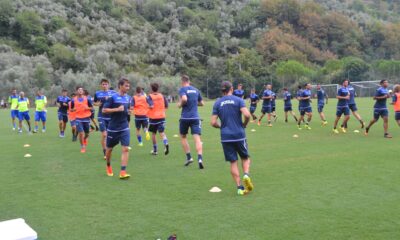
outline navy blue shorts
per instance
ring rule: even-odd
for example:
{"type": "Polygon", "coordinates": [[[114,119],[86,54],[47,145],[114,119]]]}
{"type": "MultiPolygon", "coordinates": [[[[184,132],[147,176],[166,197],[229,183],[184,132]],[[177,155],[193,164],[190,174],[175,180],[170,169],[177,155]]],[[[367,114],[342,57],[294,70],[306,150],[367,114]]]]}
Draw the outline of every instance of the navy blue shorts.
{"type": "Polygon", "coordinates": [[[271,106],[262,106],[262,108],[261,112],[264,114],[268,113],[268,114],[272,112],[272,110],[271,106]]]}
{"type": "Polygon", "coordinates": [[[89,133],[90,129],[90,122],[86,122],[76,121],[77,129],[77,130],[79,133],[84,132],[87,134],[89,133]]]}
{"type": "Polygon", "coordinates": [[[241,159],[246,159],[250,157],[248,151],[248,147],[246,139],[241,141],[233,142],[222,142],[222,145],[224,153],[225,159],[226,161],[233,162],[238,160],[238,155],[239,155],[241,159]]]}
{"type": "Polygon", "coordinates": [[[137,130],[142,129],[140,128],[147,129],[149,124],[149,120],[145,118],[141,118],[137,119],[135,117],[135,126],[137,130]]]}
{"type": "Polygon", "coordinates": [[[253,114],[256,110],[257,106],[250,106],[250,113],[252,113],[253,114]]]}
{"type": "Polygon", "coordinates": [[[18,119],[21,121],[25,120],[29,121],[30,119],[29,111],[25,111],[27,112],[18,112],[18,119]]]}
{"type": "Polygon", "coordinates": [[[292,111],[292,106],[284,106],[284,112],[287,112],[292,111]]]}
{"type": "Polygon", "coordinates": [[[199,119],[180,119],[179,130],[181,135],[187,135],[190,127],[191,130],[191,134],[194,135],[194,134],[201,135],[201,120],[199,119]]]}
{"type": "Polygon", "coordinates": [[[300,115],[303,116],[307,113],[312,113],[312,109],[310,105],[309,107],[300,107],[300,115]]]}
{"type": "Polygon", "coordinates": [[[104,132],[108,130],[107,129],[109,121],[107,118],[107,120],[102,118],[98,118],[100,132],[104,132]]]}
{"type": "Polygon", "coordinates": [[[400,120],[400,112],[395,112],[395,120],[398,121],[400,120]]]}
{"type": "Polygon", "coordinates": [[[69,122],[68,121],[68,117],[67,113],[58,112],[58,119],[59,121],[63,121],[65,123],[69,122]]]}
{"type": "Polygon", "coordinates": [[[374,109],[374,119],[377,120],[380,118],[378,117],[387,117],[389,115],[388,110],[389,109],[374,109]]]}
{"type": "Polygon", "coordinates": [[[19,111],[17,110],[11,110],[11,118],[14,118],[12,119],[17,118],[19,117],[19,111]]]}
{"type": "Polygon", "coordinates": [[[119,132],[107,131],[107,135],[106,144],[107,148],[112,148],[116,146],[117,144],[121,143],[121,146],[128,147],[130,144],[130,130],[128,129],[124,130],[119,132]]]}
{"type": "Polygon", "coordinates": [[[157,133],[157,132],[161,133],[165,131],[165,119],[150,119],[149,122],[149,131],[153,133],[157,133]]]}
{"type": "Polygon", "coordinates": [[[318,113],[322,113],[323,112],[324,104],[318,104],[318,113]]]}
{"type": "Polygon", "coordinates": [[[43,111],[41,112],[36,111],[35,114],[35,121],[37,122],[39,121],[46,122],[46,114],[47,116],[46,112],[43,111]]]}
{"type": "Polygon", "coordinates": [[[357,104],[348,104],[349,108],[352,112],[356,112],[358,109],[356,105],[357,104]]]}
{"type": "Polygon", "coordinates": [[[271,108],[271,112],[275,112],[276,110],[276,106],[272,106],[271,108]]]}
{"type": "Polygon", "coordinates": [[[347,107],[337,107],[336,117],[337,115],[337,117],[341,117],[342,115],[342,114],[346,116],[349,116],[350,115],[350,111],[349,107],[345,106],[347,107]]]}
{"type": "Polygon", "coordinates": [[[77,126],[77,124],[76,120],[71,120],[70,123],[71,127],[77,126]]]}

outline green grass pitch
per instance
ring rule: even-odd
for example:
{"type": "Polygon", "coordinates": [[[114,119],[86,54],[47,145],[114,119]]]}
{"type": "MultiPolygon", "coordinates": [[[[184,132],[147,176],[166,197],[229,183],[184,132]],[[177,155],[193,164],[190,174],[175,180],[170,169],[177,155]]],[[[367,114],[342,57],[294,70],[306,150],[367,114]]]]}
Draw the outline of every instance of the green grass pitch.
{"type": "MultiPolygon", "coordinates": [[[[127,181],[120,181],[117,176],[107,178],[99,142],[100,136],[98,132],[91,133],[87,154],[80,154],[78,143],[72,143],[69,125],[65,140],[58,137],[55,107],[48,110],[48,132],[31,135],[12,132],[8,110],[0,110],[1,125],[0,130],[1,162],[0,185],[0,220],[22,217],[38,232],[39,239],[45,240],[64,239],[165,239],[174,232],[180,239],[393,239],[400,239],[400,162],[399,151],[400,129],[393,120],[393,111],[390,107],[390,129],[393,139],[383,139],[382,119],[372,129],[368,137],[352,132],[360,126],[352,117],[349,123],[349,133],[333,135],[331,130],[337,101],[332,99],[325,109],[329,123],[327,127],[321,127],[314,100],[313,104],[314,116],[310,131],[305,130],[299,131],[291,118],[288,124],[283,122],[282,100],[277,100],[278,120],[272,128],[250,124],[247,130],[249,147],[252,158],[251,172],[255,188],[254,192],[245,196],[237,196],[229,171],[229,164],[224,161],[222,149],[219,140],[219,130],[211,128],[209,124],[212,102],[208,102],[200,111],[203,118],[204,170],[200,171],[195,163],[186,169],[183,165],[185,158],[178,138],[173,137],[178,131],[179,111],[175,105],[170,106],[167,116],[167,133],[171,148],[170,155],[150,156],[151,142],[145,142],[145,147],[139,148],[132,129],[130,160],[127,170],[133,176],[127,181]],[[217,186],[223,190],[219,193],[208,193],[209,188],[217,186]],[[30,153],[32,158],[24,158],[25,153],[30,153]],[[30,148],[24,148],[23,144],[31,144],[30,148]],[[300,135],[296,140],[294,134],[300,135]]],[[[372,99],[358,99],[359,111],[366,122],[372,118],[372,99]]],[[[114,150],[113,163],[114,173],[118,173],[120,158],[120,147],[114,150]]],[[[196,155],[192,144],[192,155],[196,155]]]]}

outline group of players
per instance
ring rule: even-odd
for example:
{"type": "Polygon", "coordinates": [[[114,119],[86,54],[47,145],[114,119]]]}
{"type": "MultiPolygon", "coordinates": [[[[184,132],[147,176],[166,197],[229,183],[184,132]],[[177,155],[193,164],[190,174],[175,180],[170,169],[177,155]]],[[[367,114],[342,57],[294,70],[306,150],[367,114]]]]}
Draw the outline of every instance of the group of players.
{"type": "MultiPolygon", "coordinates": [[[[393,91],[388,89],[389,84],[387,80],[381,80],[380,85],[373,98],[376,101],[373,108],[373,118],[366,127],[360,115],[355,101],[356,93],[354,87],[350,84],[350,80],[345,79],[337,92],[336,98],[338,98],[336,116],[332,130],[334,134],[339,134],[337,127],[339,120],[344,116],[340,129],[343,133],[347,133],[347,124],[350,118],[350,111],[361,124],[361,129],[365,129],[364,134],[368,135],[370,129],[381,117],[384,122],[384,138],[393,138],[388,132],[388,119],[389,113],[387,105],[387,99],[392,98],[391,104],[394,105],[395,119],[400,127],[400,85],[395,85],[393,91]]],[[[293,111],[292,101],[293,97],[286,87],[283,89],[282,96],[284,103],[285,122],[288,122],[289,113],[296,121],[298,129],[302,130],[301,122],[304,122],[304,129],[312,130],[309,124],[312,119],[312,101],[311,84],[308,83],[303,86],[299,86],[298,90],[295,97],[299,102],[298,109],[300,116],[298,119],[293,111]]],[[[262,100],[261,116],[257,119],[259,127],[263,118],[266,114],[268,121],[267,126],[272,127],[272,118],[277,119],[275,102],[276,98],[276,93],[272,92],[272,84],[267,84],[263,92],[261,97],[256,94],[253,88],[249,96],[250,106],[250,113],[254,122],[257,118],[255,114],[259,101],[262,100]]],[[[317,91],[316,95],[318,112],[322,122],[322,126],[326,126],[328,123],[325,118],[324,107],[328,102],[328,96],[319,84],[315,87],[317,91]]],[[[237,88],[233,91],[233,95],[243,99],[245,98],[245,94],[240,83],[237,88]]]]}

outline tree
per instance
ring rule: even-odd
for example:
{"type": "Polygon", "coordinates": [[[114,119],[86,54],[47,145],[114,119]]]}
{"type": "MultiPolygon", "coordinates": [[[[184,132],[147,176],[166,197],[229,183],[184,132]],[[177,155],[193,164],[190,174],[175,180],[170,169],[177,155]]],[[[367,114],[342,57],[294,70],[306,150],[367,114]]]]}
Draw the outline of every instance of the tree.
{"type": "Polygon", "coordinates": [[[9,32],[10,23],[10,19],[14,16],[14,9],[11,0],[4,0],[0,1],[0,36],[7,36],[9,32]]]}
{"type": "Polygon", "coordinates": [[[21,44],[24,48],[29,48],[29,44],[31,40],[32,36],[43,36],[44,34],[44,30],[42,25],[40,16],[36,13],[32,11],[24,11],[17,14],[16,19],[15,25],[13,33],[16,38],[21,44]]]}
{"type": "Polygon", "coordinates": [[[276,75],[280,78],[282,86],[284,87],[291,86],[296,83],[297,84],[298,83],[300,79],[310,79],[314,73],[316,72],[311,69],[305,66],[301,63],[293,60],[288,60],[290,61],[283,61],[276,63],[276,67],[275,71],[276,75]]]}
{"type": "Polygon", "coordinates": [[[35,83],[34,86],[40,89],[48,89],[50,85],[50,79],[49,74],[46,69],[46,68],[41,65],[38,65],[35,70],[34,75],[33,75],[35,83]]]}
{"type": "Polygon", "coordinates": [[[364,81],[367,77],[368,70],[370,69],[370,65],[368,64],[363,60],[359,58],[355,57],[347,57],[340,60],[343,62],[343,79],[346,78],[352,81],[364,81]]]}

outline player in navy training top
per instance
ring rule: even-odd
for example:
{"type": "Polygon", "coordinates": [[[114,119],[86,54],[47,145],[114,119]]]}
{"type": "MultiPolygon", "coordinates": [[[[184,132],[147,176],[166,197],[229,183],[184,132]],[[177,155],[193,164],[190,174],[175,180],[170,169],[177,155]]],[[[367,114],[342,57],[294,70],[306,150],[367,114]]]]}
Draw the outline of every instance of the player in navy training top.
{"type": "Polygon", "coordinates": [[[191,157],[190,148],[187,138],[187,135],[190,127],[195,144],[198,157],[198,164],[200,169],[204,168],[202,156],[201,128],[201,120],[198,111],[198,106],[202,106],[204,105],[202,97],[198,89],[190,85],[190,78],[186,75],[181,75],[181,84],[182,86],[179,91],[179,100],[178,107],[182,109],[179,127],[181,139],[181,143],[184,151],[186,155],[186,159],[185,166],[189,166],[193,162],[193,158],[191,157]]]}
{"type": "Polygon", "coordinates": [[[300,99],[303,89],[301,85],[300,86],[299,84],[298,89],[296,93],[296,98],[298,101],[299,102],[298,106],[298,110],[300,113],[300,99]]]}
{"type": "Polygon", "coordinates": [[[258,127],[259,125],[260,127],[262,118],[267,114],[268,122],[268,126],[271,127],[272,127],[271,120],[272,106],[271,102],[273,97],[271,89],[273,87],[269,84],[268,84],[264,87],[266,88],[263,93],[262,99],[263,99],[261,114],[262,113],[258,121],[258,127]]]}
{"type": "Polygon", "coordinates": [[[249,97],[250,105],[250,113],[253,119],[253,123],[257,118],[258,117],[254,114],[256,110],[258,102],[259,102],[259,96],[255,93],[255,89],[253,89],[255,88],[251,89],[251,93],[249,97]]]}
{"type": "Polygon", "coordinates": [[[128,163],[129,155],[130,135],[130,131],[129,127],[128,118],[130,107],[130,97],[127,93],[130,88],[130,84],[128,80],[124,77],[119,80],[118,85],[119,91],[107,99],[103,106],[102,112],[105,114],[109,114],[110,118],[107,129],[106,154],[107,168],[106,168],[108,176],[113,176],[113,172],[111,166],[111,156],[113,148],[120,143],[122,151],[121,162],[120,179],[126,179],[131,176],[126,172],[126,168],[128,163]]]}
{"type": "Polygon", "coordinates": [[[66,127],[66,125],[68,121],[68,105],[71,100],[72,99],[68,97],[68,91],[65,89],[63,89],[60,96],[57,97],[56,103],[58,107],[58,111],[59,129],[59,135],[60,137],[64,137],[66,135],[64,135],[66,127]]]}
{"type": "Polygon", "coordinates": [[[288,113],[290,113],[292,115],[296,122],[298,121],[297,116],[296,118],[295,114],[292,109],[292,101],[291,103],[292,96],[290,92],[289,92],[287,88],[284,88],[283,91],[284,110],[285,116],[285,121],[287,124],[288,120],[288,113]]]}
{"type": "Polygon", "coordinates": [[[243,88],[242,84],[238,84],[238,86],[236,90],[234,90],[233,95],[243,99],[245,94],[244,90],[241,88],[243,88]]]}
{"type": "Polygon", "coordinates": [[[215,102],[212,113],[211,124],[213,127],[221,129],[221,140],[226,162],[229,161],[231,165],[231,174],[236,184],[238,195],[243,195],[251,191],[254,188],[249,175],[250,165],[250,161],[247,142],[246,138],[245,129],[250,119],[250,114],[243,100],[235,96],[232,96],[233,89],[231,83],[227,81],[222,83],[221,88],[223,96],[215,102]],[[244,175],[243,178],[244,187],[241,183],[240,174],[238,164],[238,153],[242,161],[242,166],[244,175]],[[242,113],[244,116],[244,122],[242,122],[242,113]],[[218,118],[220,119],[220,123],[218,123],[218,118]]]}
{"type": "MultiPolygon", "coordinates": [[[[94,126],[90,125],[90,127],[92,131],[94,130],[99,131],[99,127],[95,119],[95,109],[94,106],[91,110],[91,114],[90,118],[91,122],[95,125],[94,126]]],[[[92,95],[91,97],[88,91],[89,90],[84,90],[84,95],[93,102],[93,100],[92,95]]]]}
{"type": "Polygon", "coordinates": [[[343,133],[346,133],[347,131],[345,126],[347,126],[347,121],[349,120],[350,114],[350,110],[348,105],[348,101],[350,98],[350,94],[347,87],[348,85],[348,80],[344,80],[341,87],[338,90],[336,98],[338,99],[336,117],[333,128],[333,132],[338,135],[339,131],[335,128],[337,128],[338,121],[339,121],[342,115],[344,115],[344,118],[341,129],[343,133]]]}
{"type": "Polygon", "coordinates": [[[98,118],[99,128],[101,132],[101,144],[103,151],[104,158],[105,158],[106,148],[107,127],[110,120],[110,115],[106,114],[105,115],[102,111],[104,103],[114,94],[117,93],[113,90],[108,89],[110,88],[109,81],[106,79],[102,79],[100,83],[101,87],[101,91],[96,91],[94,98],[94,105],[99,107],[98,108],[98,118]]]}
{"type": "MultiPolygon", "coordinates": [[[[274,121],[275,123],[277,119],[276,108],[276,93],[272,91],[271,107],[271,111],[273,112],[271,112],[273,119],[274,117],[274,121]]],[[[272,89],[272,86],[271,87],[272,89]]]]}
{"type": "MultiPolygon", "coordinates": [[[[358,112],[357,109],[358,111],[355,100],[356,94],[354,87],[350,84],[350,80],[349,82],[348,89],[350,93],[350,99],[348,100],[349,108],[356,119],[360,122],[361,126],[362,130],[363,129],[365,124],[358,112]]],[[[348,127],[346,126],[345,126],[346,128],[348,127]]]]}
{"type": "Polygon", "coordinates": [[[317,102],[318,112],[322,121],[322,125],[324,126],[327,125],[328,122],[326,120],[325,115],[323,111],[323,109],[325,105],[325,103],[328,104],[328,96],[324,90],[325,89],[322,89],[320,84],[317,84],[317,102]]]}
{"type": "Polygon", "coordinates": [[[372,125],[378,121],[381,116],[384,122],[383,126],[384,128],[384,137],[387,138],[392,138],[392,137],[388,132],[388,115],[389,115],[386,103],[388,98],[392,97],[391,96],[387,88],[389,84],[387,80],[386,81],[385,79],[380,81],[380,83],[381,87],[377,89],[375,95],[372,99],[376,100],[374,107],[374,117],[366,128],[365,131],[365,135],[367,136],[372,125]]]}
{"type": "Polygon", "coordinates": [[[305,128],[309,130],[311,129],[309,126],[309,124],[312,118],[312,114],[311,99],[311,84],[307,83],[305,86],[304,90],[302,90],[300,96],[298,97],[299,101],[300,117],[298,121],[298,129],[301,130],[301,126],[300,125],[303,120],[304,122],[304,116],[307,115],[307,120],[305,124],[305,128]]]}

